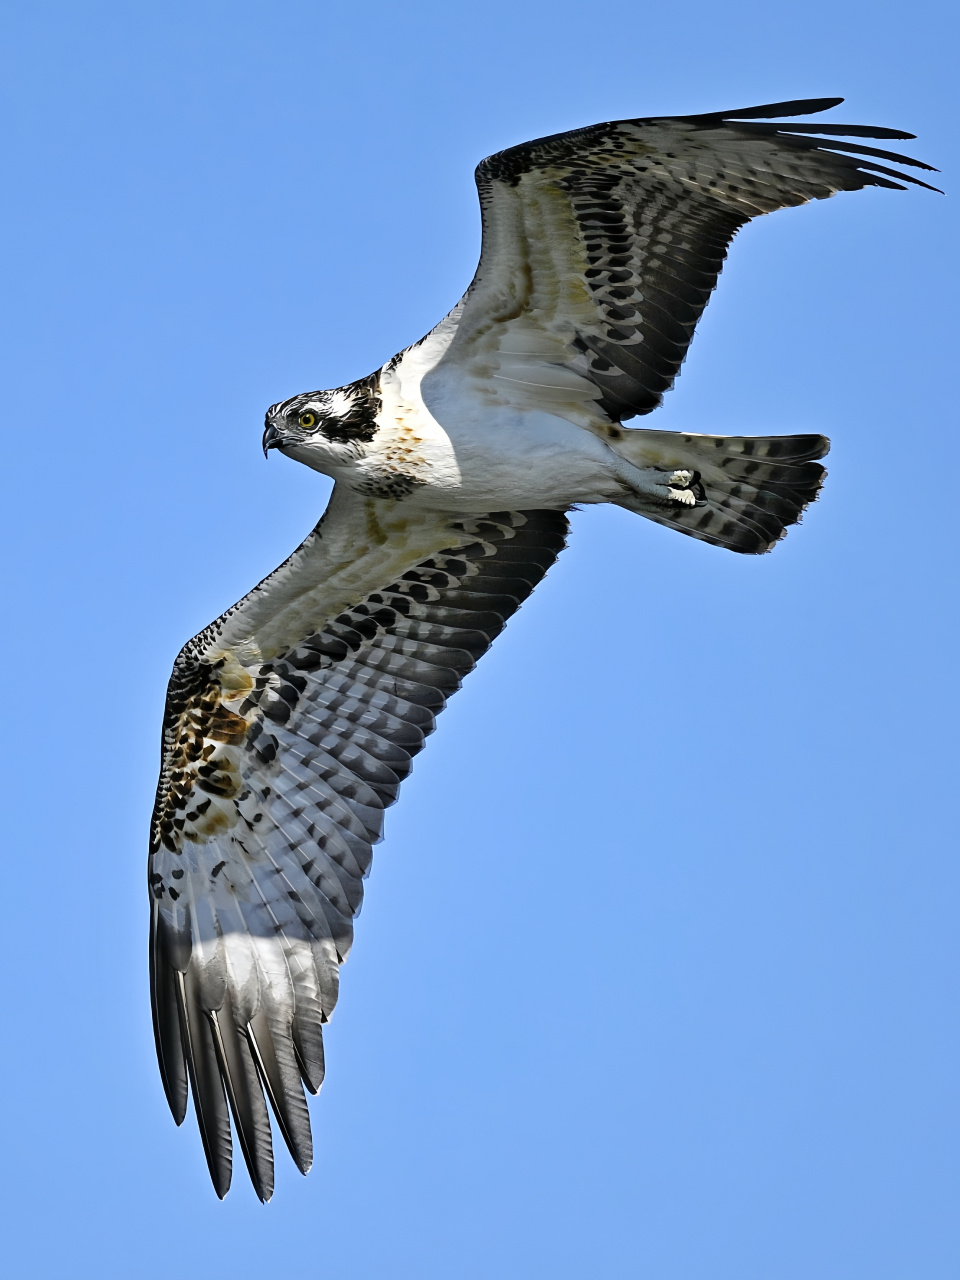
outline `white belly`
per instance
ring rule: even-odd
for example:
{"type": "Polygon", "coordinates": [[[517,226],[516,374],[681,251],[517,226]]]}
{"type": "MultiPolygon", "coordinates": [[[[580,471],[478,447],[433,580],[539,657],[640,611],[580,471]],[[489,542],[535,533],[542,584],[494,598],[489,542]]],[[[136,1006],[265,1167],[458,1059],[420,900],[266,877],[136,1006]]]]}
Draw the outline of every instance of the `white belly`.
{"type": "Polygon", "coordinates": [[[543,507],[564,507],[576,502],[593,503],[607,501],[623,492],[615,473],[615,456],[601,438],[563,418],[542,410],[518,410],[494,403],[488,406],[463,393],[459,378],[430,378],[426,395],[392,402],[386,396],[380,431],[362,465],[373,474],[378,466],[409,467],[418,484],[405,500],[421,507],[483,511],[543,507]]]}

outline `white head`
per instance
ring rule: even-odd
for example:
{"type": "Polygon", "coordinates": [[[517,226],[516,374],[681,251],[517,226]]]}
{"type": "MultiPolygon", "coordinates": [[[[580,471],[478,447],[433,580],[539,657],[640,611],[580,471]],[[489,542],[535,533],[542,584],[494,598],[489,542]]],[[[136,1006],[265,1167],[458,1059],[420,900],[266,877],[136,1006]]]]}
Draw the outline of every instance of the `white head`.
{"type": "Polygon", "coordinates": [[[320,472],[332,474],[361,458],[377,430],[376,416],[380,407],[379,374],[375,374],[343,387],[300,394],[270,407],[266,413],[263,445],[265,456],[272,447],[320,472]]]}

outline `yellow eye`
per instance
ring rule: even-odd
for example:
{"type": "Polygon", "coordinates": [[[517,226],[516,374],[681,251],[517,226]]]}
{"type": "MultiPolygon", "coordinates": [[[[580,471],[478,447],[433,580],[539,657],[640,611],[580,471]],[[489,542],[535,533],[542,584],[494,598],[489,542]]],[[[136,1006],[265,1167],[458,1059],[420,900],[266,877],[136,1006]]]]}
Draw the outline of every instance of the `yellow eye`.
{"type": "Polygon", "coordinates": [[[305,429],[311,429],[317,424],[317,415],[310,411],[300,414],[299,419],[299,425],[305,429]]]}

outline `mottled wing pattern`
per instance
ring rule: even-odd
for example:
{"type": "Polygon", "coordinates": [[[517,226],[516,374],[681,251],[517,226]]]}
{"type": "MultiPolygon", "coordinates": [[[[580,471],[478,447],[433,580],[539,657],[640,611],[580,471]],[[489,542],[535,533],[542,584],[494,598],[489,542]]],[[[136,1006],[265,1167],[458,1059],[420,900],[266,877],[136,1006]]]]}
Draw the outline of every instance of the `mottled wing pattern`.
{"type": "Polygon", "coordinates": [[[232,1161],[231,1116],[256,1193],[265,1201],[274,1189],[271,1129],[266,1102],[298,1167],[305,1172],[313,1160],[310,1124],[301,1081],[316,1093],[324,1074],[322,1027],[336,1005],[339,965],[347,955],[382,817],[444,704],[563,548],[568,524],[562,511],[499,513],[483,516],[410,516],[393,503],[336,492],[328,516],[285,565],[180,652],[170,683],[164,724],[162,769],[152,828],[149,877],[152,904],[151,971],[156,1042],[166,1093],[177,1123],[183,1121],[190,1087],[214,1186],[221,1198],[230,1186],[232,1161]]]}
{"type": "Polygon", "coordinates": [[[542,139],[495,154],[479,164],[476,175],[483,220],[482,260],[464,303],[458,331],[442,363],[460,365],[473,380],[477,394],[516,406],[550,408],[574,420],[599,410],[615,420],[653,411],[674,381],[736,231],[754,216],[871,185],[903,189],[897,180],[919,182],[879,162],[884,160],[930,168],[913,159],[837,138],[910,138],[904,132],[864,126],[768,123],[756,119],[825,110],[843,99],[818,99],[699,116],[616,121],[542,139]]]}

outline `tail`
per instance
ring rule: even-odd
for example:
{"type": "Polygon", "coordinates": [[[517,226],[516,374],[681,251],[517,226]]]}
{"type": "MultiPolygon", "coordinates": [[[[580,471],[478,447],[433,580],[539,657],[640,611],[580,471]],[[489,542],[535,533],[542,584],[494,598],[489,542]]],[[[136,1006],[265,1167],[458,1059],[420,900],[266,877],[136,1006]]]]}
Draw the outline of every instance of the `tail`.
{"type": "Polygon", "coordinates": [[[817,434],[762,437],[727,437],[644,430],[627,430],[613,446],[628,461],[641,469],[653,468],[669,473],[680,471],[688,475],[682,500],[674,502],[649,502],[639,495],[627,495],[617,504],[693,537],[744,554],[760,554],[769,551],[818,495],[827,470],[816,461],[828,453],[830,440],[817,434]]]}

